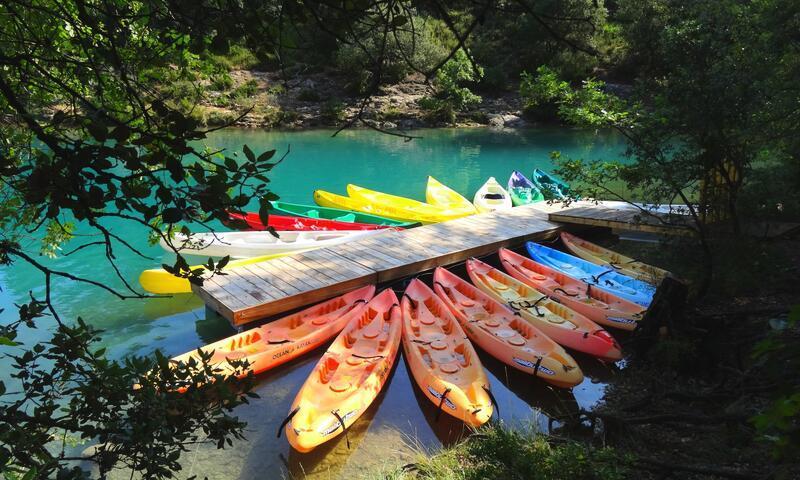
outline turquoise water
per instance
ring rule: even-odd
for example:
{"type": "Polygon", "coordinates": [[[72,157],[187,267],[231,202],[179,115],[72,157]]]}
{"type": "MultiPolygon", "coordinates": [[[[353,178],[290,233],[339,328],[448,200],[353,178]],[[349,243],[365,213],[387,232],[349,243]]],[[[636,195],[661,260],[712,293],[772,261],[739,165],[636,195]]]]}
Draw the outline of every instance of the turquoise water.
{"type": "MultiPolygon", "coordinates": [[[[562,129],[537,129],[502,132],[483,129],[453,130],[418,130],[422,138],[407,142],[402,139],[365,130],[346,131],[332,139],[329,131],[269,132],[254,130],[228,130],[217,132],[205,143],[236,153],[245,143],[258,153],[265,150],[291,151],[286,160],[272,171],[272,188],[284,201],[312,203],[312,191],[318,188],[344,194],[347,182],[423,200],[426,175],[431,175],[468,197],[491,175],[504,185],[513,168],[528,174],[536,167],[550,169],[549,153],[556,149],[569,156],[587,158],[620,158],[624,147],[620,138],[610,134],[562,129]]],[[[237,411],[249,424],[248,440],[223,451],[203,447],[184,457],[187,471],[213,478],[250,478],[258,472],[302,472],[332,479],[361,468],[366,464],[397,463],[408,450],[405,444],[410,442],[433,448],[461,431],[461,425],[443,418],[434,423],[432,405],[414,389],[401,360],[379,401],[351,431],[352,450],[347,450],[342,437],[310,455],[297,455],[283,439],[275,439],[275,431],[298,389],[319,356],[317,352],[261,377],[256,390],[262,398],[237,411]]],[[[191,294],[166,299],[120,300],[96,288],[63,280],[54,283],[54,300],[64,318],[81,317],[104,331],[104,342],[113,357],[148,354],[158,348],[168,355],[178,354],[233,333],[228,324],[216,317],[206,319],[202,303],[191,294]]],[[[593,405],[602,395],[602,384],[612,372],[589,358],[577,357],[589,378],[572,392],[556,391],[482,356],[490,375],[504,421],[519,424],[531,423],[546,429],[546,416],[593,405]]],[[[140,270],[156,267],[167,259],[160,247],[147,245],[145,230],[137,225],[118,222],[108,224],[112,231],[129,241],[150,258],[142,258],[120,246],[114,251],[123,275],[135,285],[140,270]]],[[[41,276],[31,267],[17,265],[0,270],[0,308],[6,308],[0,319],[8,322],[16,313],[15,303],[27,302],[28,292],[42,298],[41,276]]],[[[87,249],[45,263],[120,289],[124,284],[113,274],[100,250],[87,249]]],[[[47,337],[48,319],[40,319],[40,330],[25,331],[21,339],[27,342],[47,337]]],[[[64,247],[65,252],[92,239],[83,237],[64,247]]],[[[27,247],[38,254],[38,244],[32,239],[27,247]]],[[[1,366],[0,377],[7,376],[7,365],[1,366]]]]}

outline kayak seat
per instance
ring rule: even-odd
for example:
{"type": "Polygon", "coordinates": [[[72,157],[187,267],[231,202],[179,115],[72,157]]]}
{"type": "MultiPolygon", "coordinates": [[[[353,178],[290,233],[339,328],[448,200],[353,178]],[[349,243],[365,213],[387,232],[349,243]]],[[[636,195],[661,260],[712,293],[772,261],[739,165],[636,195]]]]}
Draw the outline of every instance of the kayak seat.
{"type": "Polygon", "coordinates": [[[344,215],[343,215],[339,217],[338,218],[337,220],[351,223],[355,221],[356,217],[356,215],[352,213],[344,215]]]}
{"type": "Polygon", "coordinates": [[[320,219],[320,213],[318,210],[314,209],[306,211],[306,215],[310,218],[320,219]]]}

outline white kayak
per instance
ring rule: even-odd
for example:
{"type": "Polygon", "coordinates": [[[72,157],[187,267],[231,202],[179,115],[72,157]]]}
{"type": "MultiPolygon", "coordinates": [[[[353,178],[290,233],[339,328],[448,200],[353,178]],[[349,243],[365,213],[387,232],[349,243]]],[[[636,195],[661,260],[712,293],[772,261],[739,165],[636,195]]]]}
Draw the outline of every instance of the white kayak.
{"type": "MultiPolygon", "coordinates": [[[[384,233],[394,229],[381,229],[379,230],[305,231],[277,231],[277,238],[267,231],[250,231],[194,233],[188,237],[180,233],[174,235],[173,244],[182,254],[215,257],[249,258],[259,256],[297,252],[338,245],[384,233]]],[[[166,251],[173,252],[162,238],[159,243],[166,251]]]]}
{"type": "Polygon", "coordinates": [[[476,193],[474,197],[473,202],[479,213],[483,213],[498,210],[503,210],[512,208],[512,201],[507,191],[498,183],[494,177],[490,177],[476,193]]]}

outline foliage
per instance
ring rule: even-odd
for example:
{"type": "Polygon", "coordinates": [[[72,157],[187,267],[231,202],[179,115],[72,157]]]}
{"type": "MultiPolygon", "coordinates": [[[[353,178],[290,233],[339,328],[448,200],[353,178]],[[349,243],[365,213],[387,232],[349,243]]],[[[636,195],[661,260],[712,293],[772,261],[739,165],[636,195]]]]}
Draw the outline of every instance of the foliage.
{"type": "Polygon", "coordinates": [[[366,72],[367,74],[359,78],[354,90],[361,92],[367,91],[373,79],[380,75],[380,83],[391,83],[400,81],[408,74],[414,72],[429,73],[443,59],[447,56],[449,49],[446,45],[447,38],[442,32],[441,22],[431,18],[412,15],[390,35],[385,36],[382,30],[371,30],[357,40],[339,44],[334,61],[338,71],[351,76],[355,72],[366,72]],[[378,72],[374,67],[375,63],[374,58],[383,57],[378,72]]]}
{"type": "Polygon", "coordinates": [[[409,470],[390,473],[386,478],[449,479],[463,480],[492,478],[541,480],[570,479],[593,479],[614,480],[628,478],[630,460],[609,448],[595,449],[573,441],[560,441],[541,435],[521,433],[501,425],[484,428],[463,442],[429,457],[423,455],[409,470]]]}
{"type": "Polygon", "coordinates": [[[247,364],[232,360],[230,373],[210,363],[211,353],[202,353],[200,362],[172,365],[157,351],[153,359],[130,357],[120,362],[108,359],[103,348],[98,347],[101,333],[79,319],[74,327],[59,323],[50,341],[27,346],[16,342],[19,327],[37,328],[36,319],[44,315],[46,305],[33,299],[21,312],[23,316],[18,322],[3,326],[0,336],[4,360],[12,362],[11,385],[0,382],[0,394],[13,400],[0,404],[0,464],[6,477],[31,475],[37,478],[87,478],[77,462],[94,462],[103,477],[111,468],[123,466],[139,472],[143,478],[171,478],[180,470],[179,457],[193,443],[212,442],[221,448],[242,437],[244,424],[229,414],[236,406],[247,402],[250,376],[238,381],[235,375],[242,375],[247,364]],[[69,437],[95,446],[79,457],[67,442],[69,437]]]}
{"type": "Polygon", "coordinates": [[[304,88],[300,90],[297,96],[297,100],[301,101],[310,102],[317,102],[321,100],[321,98],[319,94],[316,90],[308,88],[304,88]]]}
{"type": "Polygon", "coordinates": [[[247,70],[254,69],[260,66],[261,62],[253,52],[247,48],[241,45],[234,44],[229,47],[228,51],[224,54],[218,54],[210,56],[213,62],[228,71],[237,70],[247,70]]]}
{"type": "Polygon", "coordinates": [[[323,103],[320,107],[320,113],[322,120],[330,124],[335,125],[345,120],[346,114],[344,109],[345,105],[340,101],[338,99],[332,98],[323,103]]]}
{"type": "Polygon", "coordinates": [[[465,50],[460,49],[443,66],[436,76],[435,83],[437,91],[435,97],[423,97],[419,102],[420,108],[427,111],[429,118],[448,123],[453,123],[457,112],[469,109],[482,101],[481,97],[473,93],[466,85],[479,81],[483,74],[483,69],[472,62],[465,50]]]}
{"type": "Polygon", "coordinates": [[[773,403],[752,419],[762,441],[767,442],[772,445],[774,455],[778,460],[793,461],[800,452],[800,381],[800,355],[797,350],[798,332],[800,325],[800,305],[795,305],[786,318],[785,325],[781,325],[766,338],[757,344],[753,352],[753,357],[770,377],[777,382],[779,386],[774,396],[773,403]]]}

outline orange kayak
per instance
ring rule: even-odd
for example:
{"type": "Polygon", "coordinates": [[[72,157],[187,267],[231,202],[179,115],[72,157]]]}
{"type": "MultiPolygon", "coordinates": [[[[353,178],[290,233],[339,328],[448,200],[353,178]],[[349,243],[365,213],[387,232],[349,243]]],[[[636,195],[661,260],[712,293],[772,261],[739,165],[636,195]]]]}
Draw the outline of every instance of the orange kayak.
{"type": "Polygon", "coordinates": [[[360,313],[351,316],[347,324],[322,357],[294,399],[290,413],[285,422],[285,429],[289,443],[299,452],[307,452],[342,433],[364,413],[382,389],[397,356],[402,332],[401,314],[396,296],[391,289],[386,289],[372,299],[360,313]]]}
{"type": "Polygon", "coordinates": [[[570,388],[582,382],[583,374],[575,361],[566,351],[529,322],[514,314],[503,305],[464,280],[440,266],[434,273],[434,290],[458,320],[470,340],[505,364],[538,377],[556,386],[570,388]]]}
{"type": "Polygon", "coordinates": [[[472,426],[477,427],[487,422],[493,414],[493,407],[489,389],[489,381],[477,354],[453,315],[439,297],[420,280],[414,279],[406,289],[401,301],[404,352],[413,377],[425,395],[438,408],[472,426]]]}
{"type": "Polygon", "coordinates": [[[472,281],[477,287],[497,300],[504,303],[526,320],[538,328],[553,340],[563,346],[592,355],[604,360],[616,361],[622,359],[621,348],[608,332],[594,322],[523,283],[474,258],[467,261],[467,271],[472,281]]]}
{"type": "Polygon", "coordinates": [[[238,376],[244,376],[250,371],[257,374],[273,368],[318,347],[341,331],[350,319],[366,309],[366,304],[374,296],[375,286],[369,285],[280,319],[218,341],[198,349],[173,358],[171,362],[189,362],[193,359],[200,363],[200,351],[212,355],[209,363],[225,374],[231,374],[235,371],[227,360],[247,360],[250,366],[238,376]]]}
{"type": "Polygon", "coordinates": [[[592,287],[592,285],[571,277],[554,269],[506,249],[502,248],[497,252],[504,268],[512,277],[549,296],[596,323],[606,326],[627,330],[634,330],[645,313],[646,308],[601,289],[592,287]]]}

